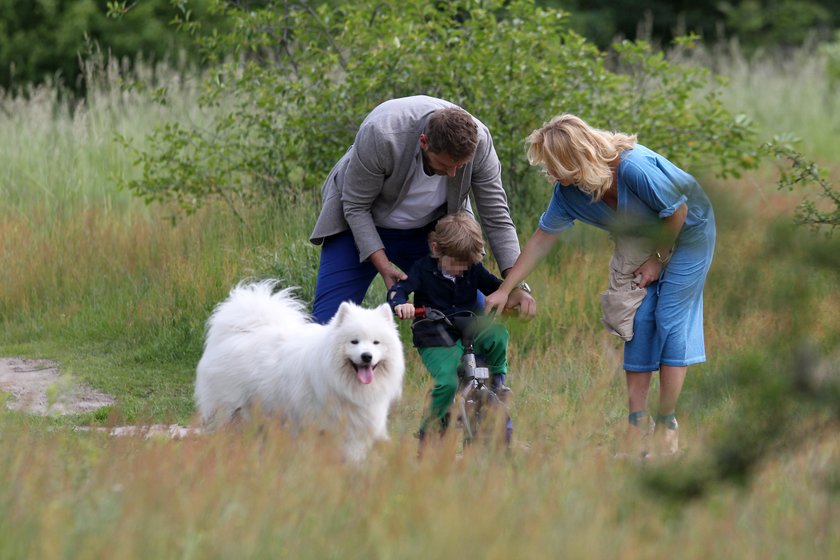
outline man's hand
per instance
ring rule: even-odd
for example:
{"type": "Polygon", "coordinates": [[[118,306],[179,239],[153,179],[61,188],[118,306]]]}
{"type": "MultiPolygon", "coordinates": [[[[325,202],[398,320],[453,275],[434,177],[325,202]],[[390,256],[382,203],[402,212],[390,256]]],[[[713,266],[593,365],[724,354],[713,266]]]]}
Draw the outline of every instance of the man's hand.
{"type": "Polygon", "coordinates": [[[404,303],[406,304],[401,304],[394,307],[394,312],[401,320],[413,319],[415,315],[415,306],[411,303],[404,303]]]}
{"type": "Polygon", "coordinates": [[[519,307],[519,317],[525,319],[529,320],[535,317],[537,306],[535,299],[527,292],[520,288],[515,288],[509,295],[505,306],[511,308],[519,307]]]}
{"type": "Polygon", "coordinates": [[[385,272],[381,271],[380,270],[380,274],[385,282],[386,290],[390,289],[394,284],[400,281],[407,279],[407,275],[400,270],[392,264],[389,265],[385,272]]]}
{"type": "Polygon", "coordinates": [[[385,284],[386,290],[389,290],[395,283],[406,279],[407,275],[393,264],[390,261],[385,253],[384,249],[381,249],[371,254],[370,259],[372,263],[382,277],[385,284]]]}

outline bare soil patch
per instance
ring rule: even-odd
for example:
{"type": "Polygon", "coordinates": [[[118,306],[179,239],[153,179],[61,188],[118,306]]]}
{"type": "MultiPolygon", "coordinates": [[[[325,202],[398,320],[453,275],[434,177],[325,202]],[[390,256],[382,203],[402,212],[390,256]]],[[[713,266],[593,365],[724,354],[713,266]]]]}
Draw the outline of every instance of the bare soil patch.
{"type": "Polygon", "coordinates": [[[75,414],[92,411],[115,403],[115,397],[90,387],[69,375],[62,374],[57,364],[48,360],[0,357],[0,392],[6,393],[5,404],[8,409],[46,416],[75,414]]]}
{"type": "MultiPolygon", "coordinates": [[[[93,388],[69,375],[61,373],[58,364],[48,360],[11,357],[0,357],[0,403],[4,400],[7,409],[43,416],[55,416],[76,414],[93,411],[101,407],[114,404],[116,400],[113,396],[93,388]]],[[[128,436],[141,437],[146,439],[156,437],[177,439],[201,434],[201,429],[174,425],[155,424],[147,426],[85,427],[76,427],[78,431],[103,432],[113,436],[128,436]]]]}

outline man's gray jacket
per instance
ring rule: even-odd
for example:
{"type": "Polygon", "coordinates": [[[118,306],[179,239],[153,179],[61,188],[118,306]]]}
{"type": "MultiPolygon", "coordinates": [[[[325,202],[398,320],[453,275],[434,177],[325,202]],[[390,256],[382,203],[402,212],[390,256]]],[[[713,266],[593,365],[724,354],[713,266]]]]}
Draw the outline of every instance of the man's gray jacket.
{"type": "MultiPolygon", "coordinates": [[[[431,113],[440,108],[453,107],[452,103],[426,96],[415,96],[387,101],[376,107],[361,124],[353,144],[330,172],[322,188],[322,209],[310,237],[312,243],[321,244],[326,237],[351,229],[362,261],[384,246],[375,228],[375,221],[388,216],[405,197],[410,182],[421,159],[419,138],[431,113]]],[[[473,117],[478,127],[478,143],[474,158],[447,180],[447,203],[440,208],[440,216],[463,209],[472,212],[469,197],[471,193],[487,240],[501,270],[505,270],[513,265],[520,252],[519,243],[501,180],[501,166],[489,131],[485,125],[473,117]]]]}

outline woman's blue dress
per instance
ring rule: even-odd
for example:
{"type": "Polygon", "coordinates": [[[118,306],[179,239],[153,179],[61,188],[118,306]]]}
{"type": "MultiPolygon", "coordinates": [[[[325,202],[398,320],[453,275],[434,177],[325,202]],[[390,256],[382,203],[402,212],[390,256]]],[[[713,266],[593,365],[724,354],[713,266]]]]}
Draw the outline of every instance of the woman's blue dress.
{"type": "Polygon", "coordinates": [[[615,210],[602,201],[593,202],[591,196],[575,186],[555,185],[552,198],[539,223],[540,230],[554,234],[567,230],[578,220],[609,231],[615,235],[630,234],[636,236],[655,232],[665,218],[671,215],[683,204],[687,204],[688,212],[684,226],[677,238],[674,253],[662,272],[658,281],[650,284],[645,297],[635,316],[633,339],[625,343],[624,369],[633,372],[657,371],[661,365],[684,366],[705,361],[703,321],[703,288],[713,255],[716,235],[714,214],[710,201],[696,180],[662,156],[639,144],[622,154],[617,173],[618,202],[615,210]]]}

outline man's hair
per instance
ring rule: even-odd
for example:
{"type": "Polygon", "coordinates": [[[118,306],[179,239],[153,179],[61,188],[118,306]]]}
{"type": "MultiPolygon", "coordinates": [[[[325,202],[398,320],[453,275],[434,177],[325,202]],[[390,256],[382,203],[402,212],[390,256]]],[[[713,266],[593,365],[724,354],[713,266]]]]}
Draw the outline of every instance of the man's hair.
{"type": "Polygon", "coordinates": [[[478,143],[478,127],[469,113],[458,107],[437,109],[430,116],[424,132],[427,138],[429,150],[434,153],[442,153],[447,155],[458,162],[463,162],[473,157],[478,143]]]}
{"type": "Polygon", "coordinates": [[[429,243],[436,243],[436,250],[432,256],[436,257],[447,256],[472,264],[482,261],[484,250],[484,242],[480,226],[470,214],[463,212],[447,215],[438,221],[435,228],[429,235],[429,243]]]}

